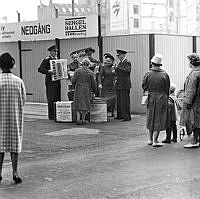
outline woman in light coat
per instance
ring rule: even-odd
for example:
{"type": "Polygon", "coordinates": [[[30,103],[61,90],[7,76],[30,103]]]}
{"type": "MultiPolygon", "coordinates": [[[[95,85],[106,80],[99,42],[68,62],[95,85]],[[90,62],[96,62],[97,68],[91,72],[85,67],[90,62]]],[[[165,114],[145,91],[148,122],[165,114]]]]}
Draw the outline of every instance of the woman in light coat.
{"type": "Polygon", "coordinates": [[[72,79],[72,87],[74,90],[74,100],[75,108],[77,119],[77,124],[86,124],[86,115],[90,110],[90,104],[91,92],[94,92],[96,95],[96,83],[94,77],[94,73],[89,69],[90,63],[89,59],[88,58],[84,58],[82,62],[82,67],[77,69],[76,70],[72,79]],[[81,119],[82,117],[82,121],[81,119]]]}
{"type": "Polygon", "coordinates": [[[180,120],[180,125],[185,126],[189,119],[193,124],[193,130],[194,138],[193,142],[183,146],[186,148],[190,148],[199,147],[200,127],[200,56],[195,53],[194,53],[188,56],[189,62],[189,66],[191,69],[191,71],[187,77],[184,84],[184,85],[183,108],[181,113],[180,120]]]}
{"type": "Polygon", "coordinates": [[[148,143],[149,145],[153,145],[153,147],[157,147],[162,146],[162,144],[158,142],[158,140],[159,132],[166,129],[167,125],[168,100],[170,84],[170,80],[168,75],[164,70],[159,67],[162,66],[162,56],[158,54],[156,54],[151,60],[152,67],[150,68],[149,72],[146,73],[143,79],[143,83],[142,86],[143,90],[148,92],[147,114],[147,128],[149,131],[149,139],[148,143]]]}
{"type": "Polygon", "coordinates": [[[22,179],[18,175],[17,167],[18,165],[18,154],[21,152],[22,148],[23,124],[23,108],[25,104],[26,97],[26,93],[24,84],[22,80],[18,77],[12,74],[11,70],[13,69],[15,62],[14,58],[8,53],[5,53],[0,56],[0,69],[3,71],[0,75],[0,182],[2,179],[2,168],[4,157],[5,152],[10,152],[12,164],[13,174],[13,179],[16,184],[21,183],[22,179]]]}

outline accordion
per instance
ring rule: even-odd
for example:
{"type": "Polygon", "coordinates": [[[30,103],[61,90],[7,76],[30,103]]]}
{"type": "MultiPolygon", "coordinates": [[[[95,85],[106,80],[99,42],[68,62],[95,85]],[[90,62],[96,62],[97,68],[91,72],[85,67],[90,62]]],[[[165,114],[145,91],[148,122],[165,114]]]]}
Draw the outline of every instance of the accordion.
{"type": "Polygon", "coordinates": [[[66,78],[68,78],[67,67],[67,59],[58,59],[56,60],[50,60],[50,65],[51,71],[52,69],[54,73],[52,75],[52,81],[60,80],[66,78]]]}

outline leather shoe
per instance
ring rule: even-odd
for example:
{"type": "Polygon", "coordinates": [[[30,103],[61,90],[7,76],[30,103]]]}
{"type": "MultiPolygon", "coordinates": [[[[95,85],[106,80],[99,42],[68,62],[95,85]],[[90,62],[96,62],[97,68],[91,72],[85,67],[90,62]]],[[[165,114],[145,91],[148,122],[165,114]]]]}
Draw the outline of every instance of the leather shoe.
{"type": "Polygon", "coordinates": [[[121,117],[115,117],[114,119],[120,120],[124,118],[121,117]]]}
{"type": "Polygon", "coordinates": [[[15,183],[15,184],[19,184],[22,183],[22,179],[18,176],[14,175],[13,178],[13,179],[15,183]]]}
{"type": "Polygon", "coordinates": [[[177,142],[177,139],[173,139],[175,138],[171,139],[171,142],[177,142]]]}
{"type": "Polygon", "coordinates": [[[166,139],[161,142],[164,143],[170,144],[171,142],[172,141],[166,139]]]}

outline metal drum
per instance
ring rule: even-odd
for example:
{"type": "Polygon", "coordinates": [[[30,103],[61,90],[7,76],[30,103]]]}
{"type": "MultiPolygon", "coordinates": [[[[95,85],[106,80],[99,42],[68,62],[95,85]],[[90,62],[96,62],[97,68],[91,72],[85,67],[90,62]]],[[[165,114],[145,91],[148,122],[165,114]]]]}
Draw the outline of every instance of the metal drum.
{"type": "Polygon", "coordinates": [[[107,105],[106,101],[102,98],[101,98],[96,97],[91,100],[90,109],[90,122],[107,122],[107,105]]]}

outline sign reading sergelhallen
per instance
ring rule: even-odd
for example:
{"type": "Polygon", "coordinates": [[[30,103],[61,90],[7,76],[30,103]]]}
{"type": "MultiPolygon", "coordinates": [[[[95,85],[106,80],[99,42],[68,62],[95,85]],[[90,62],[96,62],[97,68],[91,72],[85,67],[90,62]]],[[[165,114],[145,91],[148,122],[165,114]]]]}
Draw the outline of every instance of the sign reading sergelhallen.
{"type": "Polygon", "coordinates": [[[78,18],[75,18],[65,19],[65,35],[68,36],[86,36],[87,28],[86,17],[82,17],[78,18]]]}
{"type": "Polygon", "coordinates": [[[34,21],[15,23],[8,23],[0,24],[0,42],[11,42],[20,40],[22,41],[45,40],[51,40],[57,38],[63,39],[68,38],[75,38],[92,37],[96,37],[98,34],[97,19],[97,15],[91,15],[89,16],[70,17],[68,18],[64,17],[56,19],[39,21],[34,21]]]}

